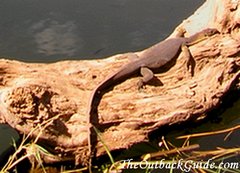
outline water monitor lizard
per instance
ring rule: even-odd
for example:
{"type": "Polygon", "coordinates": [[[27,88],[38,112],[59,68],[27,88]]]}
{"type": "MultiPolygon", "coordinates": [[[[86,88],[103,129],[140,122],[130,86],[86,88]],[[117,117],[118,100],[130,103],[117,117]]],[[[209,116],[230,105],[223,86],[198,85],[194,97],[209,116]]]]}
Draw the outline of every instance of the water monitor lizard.
{"type": "MultiPolygon", "coordinates": [[[[94,128],[98,123],[98,117],[97,108],[104,90],[108,89],[123,80],[125,80],[130,77],[134,74],[140,73],[143,77],[139,80],[138,87],[140,88],[154,77],[153,69],[156,69],[161,67],[173,59],[178,57],[181,51],[183,46],[189,46],[194,44],[219,32],[216,29],[208,28],[197,33],[187,38],[181,37],[167,39],[163,41],[158,43],[147,49],[135,60],[127,64],[122,66],[118,71],[114,72],[99,84],[95,88],[92,92],[89,100],[88,109],[87,116],[88,114],[88,123],[90,124],[89,131],[89,139],[88,141],[89,145],[90,159],[93,154],[94,145],[97,141],[97,137],[95,133],[94,128]]],[[[136,56],[138,55],[132,53],[136,56]]]]}

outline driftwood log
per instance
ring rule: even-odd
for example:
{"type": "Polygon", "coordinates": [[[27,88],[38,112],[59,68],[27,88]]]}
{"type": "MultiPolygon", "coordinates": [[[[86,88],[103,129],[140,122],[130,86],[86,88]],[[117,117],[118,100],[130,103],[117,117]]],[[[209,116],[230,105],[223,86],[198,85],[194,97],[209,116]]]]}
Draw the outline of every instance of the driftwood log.
{"type": "MultiPolygon", "coordinates": [[[[179,29],[184,28],[186,32],[186,36],[191,35],[205,28],[217,28],[221,33],[190,47],[195,62],[194,73],[192,77],[187,70],[187,61],[182,54],[178,58],[172,67],[156,75],[161,82],[162,86],[148,85],[141,93],[137,89],[138,76],[132,77],[117,85],[111,90],[105,93],[98,107],[100,125],[102,132],[102,138],[111,151],[121,149],[126,149],[135,144],[147,140],[148,134],[164,125],[169,125],[198,119],[220,104],[223,96],[231,89],[239,85],[240,65],[240,0],[208,0],[191,16],[180,24],[170,37],[174,37],[179,29]]],[[[46,163],[62,161],[68,159],[72,160],[79,164],[85,163],[88,153],[88,128],[86,111],[88,100],[93,89],[107,76],[129,61],[127,53],[110,57],[105,59],[93,60],[63,61],[50,64],[28,63],[4,59],[0,59],[0,92],[1,96],[0,111],[0,117],[1,123],[7,123],[24,135],[31,133],[33,138],[38,138],[38,142],[42,144],[52,152],[53,156],[42,155],[43,159],[46,163]]],[[[99,141],[97,145],[97,157],[106,153],[103,144],[99,141]]],[[[140,55],[144,50],[136,53],[140,55]]]]}

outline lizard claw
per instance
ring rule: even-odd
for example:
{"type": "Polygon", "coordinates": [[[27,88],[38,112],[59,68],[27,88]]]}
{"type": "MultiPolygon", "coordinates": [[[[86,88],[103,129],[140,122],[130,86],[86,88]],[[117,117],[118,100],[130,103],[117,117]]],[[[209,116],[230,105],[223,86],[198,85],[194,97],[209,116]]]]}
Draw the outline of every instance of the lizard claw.
{"type": "Polygon", "coordinates": [[[139,80],[137,84],[138,87],[138,91],[141,91],[145,88],[143,80],[139,80]]]}

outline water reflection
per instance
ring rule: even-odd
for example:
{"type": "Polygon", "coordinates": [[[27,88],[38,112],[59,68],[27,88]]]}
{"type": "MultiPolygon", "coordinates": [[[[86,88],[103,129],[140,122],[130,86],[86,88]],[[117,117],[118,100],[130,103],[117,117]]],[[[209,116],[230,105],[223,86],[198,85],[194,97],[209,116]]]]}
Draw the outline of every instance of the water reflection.
{"type": "Polygon", "coordinates": [[[85,1],[76,0],[8,0],[6,1],[1,1],[0,10],[0,56],[26,61],[41,62],[51,62],[66,59],[85,59],[100,58],[124,52],[141,50],[165,38],[181,20],[190,15],[204,0],[171,0],[171,2],[166,0],[106,0],[102,1],[90,0],[85,1]]]}
{"type": "Polygon", "coordinates": [[[78,43],[82,40],[76,34],[75,35],[77,26],[71,21],[67,21],[63,23],[61,23],[55,20],[46,19],[33,24],[31,27],[31,31],[33,34],[34,39],[36,43],[37,51],[36,49],[37,52],[46,56],[56,55],[57,54],[70,57],[74,55],[77,51],[75,45],[78,45],[78,49],[81,49],[81,44],[78,43]]]}

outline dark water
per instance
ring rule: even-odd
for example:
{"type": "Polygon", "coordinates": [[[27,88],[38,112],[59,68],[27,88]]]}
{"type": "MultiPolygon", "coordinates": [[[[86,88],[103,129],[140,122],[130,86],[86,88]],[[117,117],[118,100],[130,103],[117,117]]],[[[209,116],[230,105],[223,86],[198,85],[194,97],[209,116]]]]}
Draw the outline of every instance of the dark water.
{"type": "Polygon", "coordinates": [[[205,0],[110,0],[12,0],[0,0],[0,56],[3,56],[25,61],[38,62],[50,62],[65,59],[86,59],[103,57],[122,52],[141,50],[159,41],[168,35],[181,21],[192,13],[205,0]]]}
{"type": "Polygon", "coordinates": [[[3,166],[2,163],[7,160],[3,160],[9,155],[9,153],[14,151],[14,150],[13,146],[18,144],[20,137],[17,132],[8,125],[5,124],[3,125],[4,124],[0,125],[0,166],[3,166]]]}
{"type": "MultiPolygon", "coordinates": [[[[111,55],[124,52],[141,50],[163,39],[170,34],[177,25],[195,11],[205,0],[100,0],[4,0],[0,0],[0,57],[5,57],[30,62],[51,62],[68,59],[85,59],[102,58],[111,55]]],[[[199,125],[185,129],[172,130],[167,138],[170,139],[185,133],[192,133],[222,129],[239,124],[240,106],[240,99],[218,116],[199,125]]],[[[221,142],[222,136],[203,138],[197,141],[204,149],[212,149],[223,144],[226,146],[239,146],[239,133],[235,132],[227,142],[221,142]]],[[[141,148],[138,153],[152,150],[145,146],[145,151],[141,148]]],[[[3,134],[1,135],[2,141],[6,141],[3,134]]],[[[12,134],[6,132],[8,137],[12,134]]],[[[0,126],[1,131],[4,126],[0,126]]]]}

